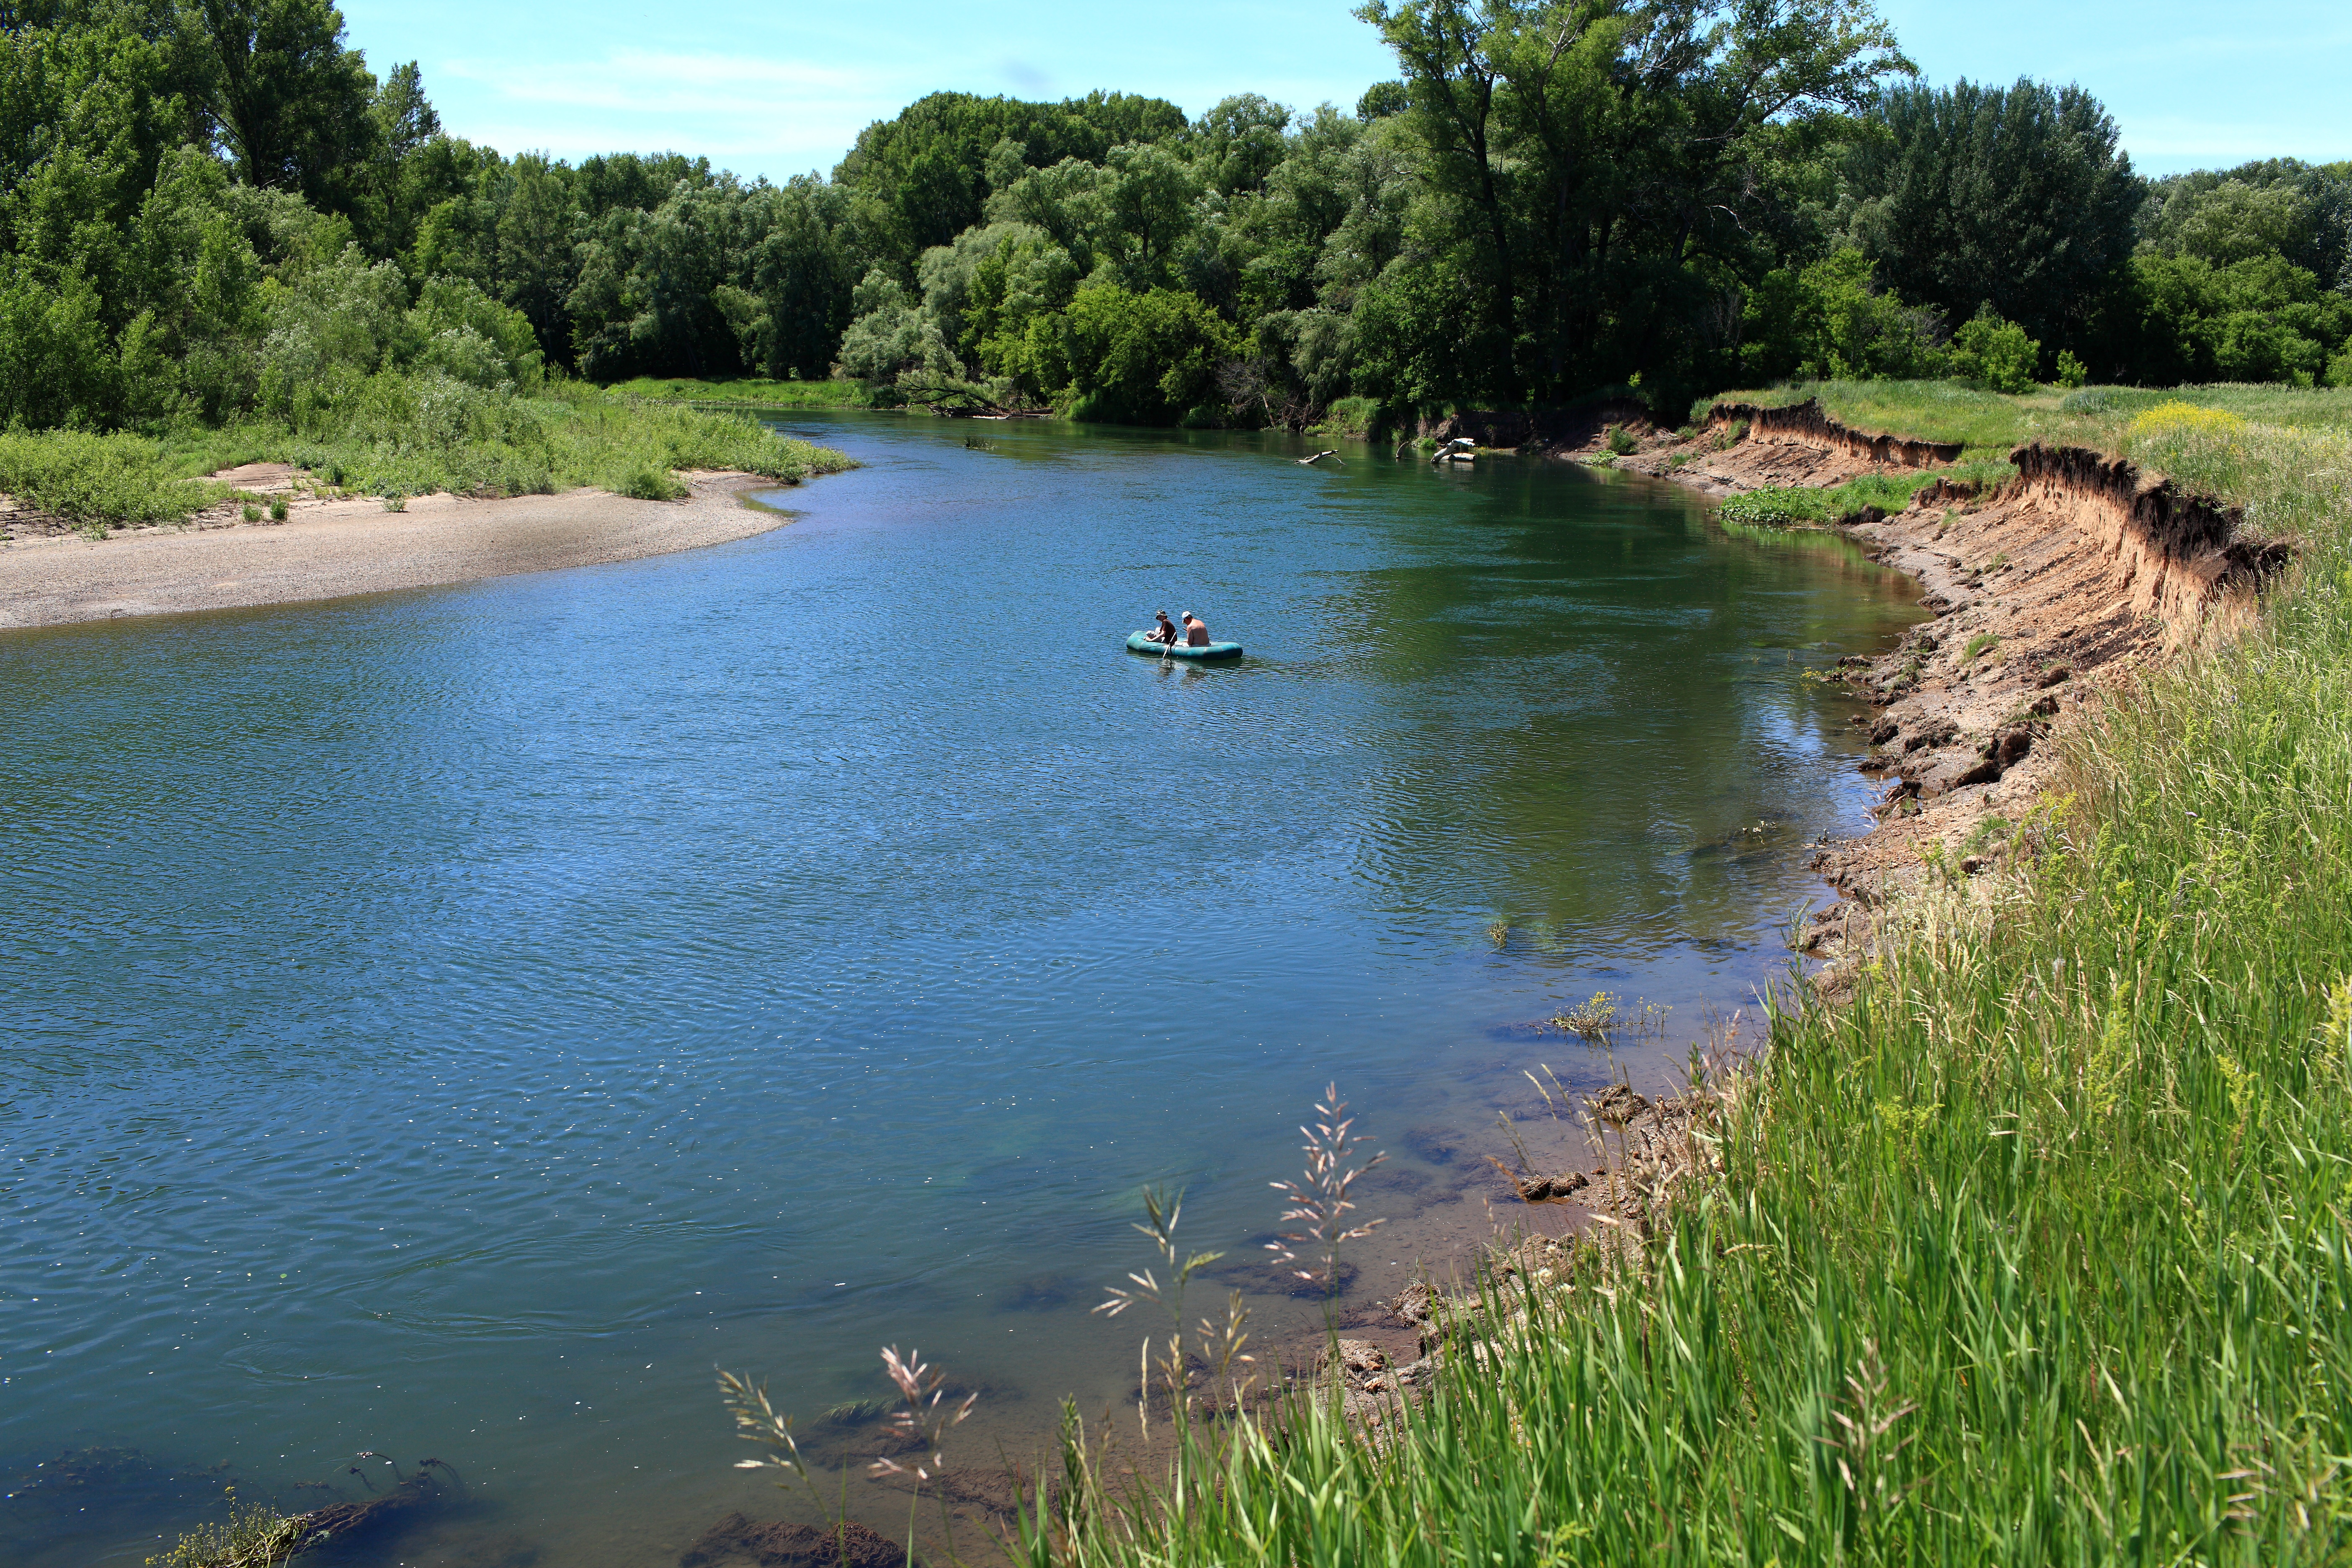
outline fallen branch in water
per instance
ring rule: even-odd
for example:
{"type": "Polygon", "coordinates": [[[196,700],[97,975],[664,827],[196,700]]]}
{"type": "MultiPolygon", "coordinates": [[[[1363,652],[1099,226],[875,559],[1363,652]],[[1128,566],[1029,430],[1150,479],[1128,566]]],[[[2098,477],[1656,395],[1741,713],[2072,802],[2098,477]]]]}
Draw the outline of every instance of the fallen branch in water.
{"type": "Polygon", "coordinates": [[[279,1568],[300,1553],[329,1542],[403,1522],[440,1498],[443,1489],[435,1473],[437,1469],[456,1480],[455,1469],[438,1458],[428,1458],[389,1492],[362,1501],[333,1503],[304,1513],[284,1515],[263,1504],[239,1510],[230,1488],[231,1517],[226,1525],[206,1525],[183,1535],[169,1552],[147,1560],[149,1568],[279,1568]]]}

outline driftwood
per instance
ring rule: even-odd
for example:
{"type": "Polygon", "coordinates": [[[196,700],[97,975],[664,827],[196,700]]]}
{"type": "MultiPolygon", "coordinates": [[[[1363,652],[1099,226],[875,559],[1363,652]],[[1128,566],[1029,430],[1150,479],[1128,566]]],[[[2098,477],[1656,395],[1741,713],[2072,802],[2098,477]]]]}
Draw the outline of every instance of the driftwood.
{"type": "Polygon", "coordinates": [[[1452,461],[1469,461],[1475,458],[1475,443],[1468,437],[1454,437],[1440,447],[1432,458],[1433,464],[1452,461]]]}
{"type": "MultiPolygon", "coordinates": [[[[1336,449],[1327,449],[1312,456],[1296,460],[1302,466],[1310,466],[1320,461],[1323,458],[1339,458],[1336,449]]],[[[1344,458],[1339,460],[1344,465],[1344,458]]]]}

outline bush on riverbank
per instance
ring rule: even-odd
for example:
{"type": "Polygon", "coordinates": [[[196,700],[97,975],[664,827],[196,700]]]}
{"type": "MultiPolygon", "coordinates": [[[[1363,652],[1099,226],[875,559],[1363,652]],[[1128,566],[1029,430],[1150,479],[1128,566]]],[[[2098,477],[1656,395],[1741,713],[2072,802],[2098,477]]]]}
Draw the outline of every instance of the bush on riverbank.
{"type": "Polygon", "coordinates": [[[309,470],[317,485],[355,493],[405,496],[442,491],[485,496],[548,493],[585,485],[653,500],[684,495],[676,469],[733,468],[790,482],[854,466],[843,454],[777,435],[742,414],[615,398],[580,384],[554,381],[537,397],[475,387],[439,375],[383,373],[329,377],[292,393],[280,417],[254,417],[223,428],[180,426],[155,437],[62,430],[0,433],[0,492],[75,524],[101,527],[178,521],[227,496],[226,487],[196,478],[248,462],[282,462],[309,470]]]}
{"type": "Polygon", "coordinates": [[[1724,521],[1771,527],[1806,527],[1860,514],[1866,507],[1888,513],[1908,506],[1915,492],[1937,476],[1922,471],[1897,474],[1869,474],[1832,488],[1769,489],[1740,493],[1725,500],[1717,514],[1724,521]]]}
{"type": "Polygon", "coordinates": [[[56,430],[35,433],[14,429],[0,432],[0,493],[45,513],[77,522],[123,524],[174,522],[227,497],[227,487],[191,478],[186,464],[173,462],[157,441],[125,434],[102,436],[82,431],[56,430]]]}
{"type": "Polygon", "coordinates": [[[1153,1497],[1122,1504],[1097,1487],[1060,1503],[1029,1542],[1031,1563],[2326,1563],[2352,1544],[2352,437],[2329,424],[2143,417],[2112,409],[2125,453],[2245,506],[2265,530],[2301,537],[2302,566],[2242,641],[2192,650],[2062,734],[2072,792],[2004,827],[2022,867],[2014,879],[1949,887],[1888,927],[1845,1006],[1785,1011],[1721,1142],[1722,1179],[1654,1243],[1638,1289],[1588,1253],[1553,1284],[1487,1281],[1486,1299],[1426,1409],[1375,1447],[1311,1401],[1293,1401],[1286,1425],[1240,1421],[1204,1431],[1153,1497]]]}

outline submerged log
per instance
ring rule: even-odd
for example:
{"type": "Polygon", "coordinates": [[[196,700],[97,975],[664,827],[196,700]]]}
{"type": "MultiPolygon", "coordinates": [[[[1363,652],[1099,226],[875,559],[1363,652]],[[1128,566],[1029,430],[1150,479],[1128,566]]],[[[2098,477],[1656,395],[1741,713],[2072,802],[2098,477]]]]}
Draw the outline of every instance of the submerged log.
{"type": "MultiPolygon", "coordinates": [[[[1309,466],[1318,462],[1325,458],[1338,458],[1337,449],[1327,449],[1313,456],[1296,460],[1302,466],[1309,466]]],[[[1340,461],[1344,463],[1343,458],[1340,461]]]]}
{"type": "Polygon", "coordinates": [[[279,1563],[326,1543],[409,1526],[423,1512],[438,1504],[448,1489],[436,1472],[446,1474],[453,1483],[457,1477],[454,1468],[439,1458],[427,1458],[389,1492],[362,1501],[334,1503],[285,1520],[289,1531],[284,1555],[272,1560],[279,1563]]]}

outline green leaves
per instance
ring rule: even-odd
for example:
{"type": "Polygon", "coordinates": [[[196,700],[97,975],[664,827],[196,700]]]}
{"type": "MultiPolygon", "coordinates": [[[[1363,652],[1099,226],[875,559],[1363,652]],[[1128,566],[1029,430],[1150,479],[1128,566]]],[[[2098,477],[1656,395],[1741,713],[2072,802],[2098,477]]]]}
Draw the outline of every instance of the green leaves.
{"type": "Polygon", "coordinates": [[[1167,423],[1214,395],[1216,366],[1239,350],[1234,330],[1195,295],[1158,288],[1139,294],[1108,282],[1095,282],[1079,289],[1068,310],[1072,387],[1080,399],[1073,416],[1118,422],[1167,423]]]}
{"type": "Polygon", "coordinates": [[[1988,306],[1953,335],[1949,365],[1954,375],[1996,392],[2022,395],[2036,386],[2041,343],[2028,338],[2022,326],[2000,319],[1988,306]]]}

